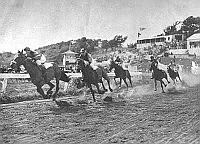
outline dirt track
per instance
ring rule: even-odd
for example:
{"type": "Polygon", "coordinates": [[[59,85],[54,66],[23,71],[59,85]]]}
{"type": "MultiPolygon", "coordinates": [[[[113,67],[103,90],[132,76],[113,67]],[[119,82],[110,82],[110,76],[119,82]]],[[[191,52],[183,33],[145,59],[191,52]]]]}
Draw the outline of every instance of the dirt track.
{"type": "MultiPolygon", "coordinates": [[[[6,105],[0,105],[0,139],[0,143],[13,143],[18,144],[39,143],[80,144],[91,144],[124,143],[128,144],[143,143],[148,144],[159,143],[169,143],[173,144],[180,143],[200,143],[200,113],[199,86],[189,88],[180,90],[174,93],[168,93],[162,94],[158,92],[151,92],[146,95],[136,92],[133,89],[131,95],[129,91],[121,95],[124,99],[117,97],[118,93],[112,93],[115,102],[109,103],[102,103],[100,96],[96,105],[92,103],[88,105],[77,105],[70,107],[60,107],[50,100],[43,100],[26,102],[6,105]]],[[[151,91],[153,90],[152,86],[145,85],[140,88],[151,91]]]]}

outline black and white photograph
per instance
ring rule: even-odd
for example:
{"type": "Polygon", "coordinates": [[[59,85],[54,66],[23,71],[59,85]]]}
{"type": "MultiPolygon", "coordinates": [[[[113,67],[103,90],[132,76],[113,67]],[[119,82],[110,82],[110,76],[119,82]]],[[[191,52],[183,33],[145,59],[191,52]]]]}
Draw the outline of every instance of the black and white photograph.
{"type": "Polygon", "coordinates": [[[0,0],[0,144],[200,144],[200,0],[195,0],[0,0]]]}

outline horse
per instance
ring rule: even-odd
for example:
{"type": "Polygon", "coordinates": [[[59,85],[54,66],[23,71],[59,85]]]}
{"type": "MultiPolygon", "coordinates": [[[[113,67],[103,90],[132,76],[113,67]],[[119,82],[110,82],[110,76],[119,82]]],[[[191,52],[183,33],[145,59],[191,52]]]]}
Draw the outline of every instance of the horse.
{"type": "Polygon", "coordinates": [[[107,90],[104,85],[102,78],[103,78],[107,81],[109,88],[109,90],[112,92],[113,91],[110,85],[110,80],[106,72],[102,67],[98,67],[98,69],[97,70],[93,70],[93,68],[89,65],[85,64],[84,60],[79,58],[76,60],[76,64],[79,69],[80,67],[83,77],[82,82],[86,84],[90,89],[91,93],[93,97],[93,101],[96,102],[96,101],[93,89],[92,88],[92,83],[95,87],[96,85],[97,90],[99,94],[104,94],[107,90]],[[100,90],[98,83],[101,83],[103,87],[104,91],[100,90]]]}
{"type": "Polygon", "coordinates": [[[157,91],[157,81],[160,81],[161,86],[163,94],[164,92],[165,94],[164,88],[163,90],[163,85],[166,87],[167,86],[163,81],[162,79],[165,78],[169,84],[170,82],[168,80],[167,74],[164,70],[158,69],[157,65],[154,63],[152,63],[150,69],[150,71],[153,71],[154,75],[153,77],[155,85],[155,91],[157,91]]]}
{"type": "Polygon", "coordinates": [[[168,72],[170,77],[174,83],[175,86],[176,84],[175,83],[175,79],[177,81],[176,77],[177,78],[178,77],[181,83],[183,81],[181,79],[178,71],[173,71],[175,70],[171,69],[172,68],[168,66],[167,68],[167,72],[168,72]]]}
{"type": "Polygon", "coordinates": [[[120,88],[121,86],[121,82],[123,78],[123,80],[126,85],[128,90],[128,85],[126,81],[126,78],[128,78],[130,82],[132,88],[132,85],[131,76],[129,70],[124,70],[123,67],[116,63],[114,62],[116,61],[112,60],[110,62],[110,69],[109,67],[110,72],[114,67],[115,70],[114,71],[115,75],[114,80],[117,86],[116,78],[120,78],[120,88]]]}
{"type": "Polygon", "coordinates": [[[56,102],[56,94],[58,93],[59,89],[59,80],[66,82],[68,82],[72,79],[64,73],[65,72],[61,70],[56,63],[52,63],[52,65],[46,69],[44,75],[40,67],[30,58],[25,56],[25,54],[23,54],[23,50],[20,52],[19,50],[18,53],[12,61],[11,64],[11,68],[16,69],[17,69],[22,65],[24,66],[30,76],[31,81],[37,88],[37,92],[42,95],[43,98],[46,99],[50,98],[52,96],[54,102],[55,100],[56,102]],[[50,88],[48,89],[47,94],[45,94],[42,88],[42,87],[44,84],[48,84],[50,88]],[[52,90],[55,86],[55,85],[51,83],[51,80],[54,79],[54,77],[56,81],[56,89],[53,95],[52,95],[53,91],[52,90]]]}

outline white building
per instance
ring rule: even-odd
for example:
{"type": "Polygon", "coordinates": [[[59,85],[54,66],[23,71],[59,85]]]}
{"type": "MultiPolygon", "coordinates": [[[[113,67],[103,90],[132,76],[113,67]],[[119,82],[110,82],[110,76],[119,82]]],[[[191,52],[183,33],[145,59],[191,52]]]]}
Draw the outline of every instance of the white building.
{"type": "Polygon", "coordinates": [[[71,64],[75,64],[76,58],[77,53],[74,52],[70,50],[67,51],[61,54],[63,54],[64,55],[63,60],[63,65],[65,69],[67,65],[71,64]]]}
{"type": "Polygon", "coordinates": [[[185,37],[184,36],[183,34],[173,34],[175,35],[160,36],[145,38],[141,38],[137,40],[137,49],[146,48],[150,46],[150,47],[154,45],[164,45],[165,42],[172,42],[174,40],[179,41],[183,41],[185,37]]]}
{"type": "Polygon", "coordinates": [[[187,47],[189,54],[194,54],[192,55],[200,56],[200,33],[195,33],[197,34],[194,34],[188,38],[187,39],[187,47]]]}

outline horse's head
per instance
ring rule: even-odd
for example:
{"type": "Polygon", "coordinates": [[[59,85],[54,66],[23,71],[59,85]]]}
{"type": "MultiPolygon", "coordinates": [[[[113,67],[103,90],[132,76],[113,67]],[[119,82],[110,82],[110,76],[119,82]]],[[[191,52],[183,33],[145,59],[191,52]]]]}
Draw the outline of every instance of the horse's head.
{"type": "Polygon", "coordinates": [[[11,61],[10,65],[13,70],[17,71],[21,68],[19,67],[24,64],[26,57],[24,53],[23,55],[23,50],[20,52],[19,50],[18,52],[15,56],[13,60],[11,61]]]}
{"type": "Polygon", "coordinates": [[[114,68],[115,68],[116,63],[115,62],[112,58],[110,61],[110,66],[109,71],[110,71],[114,68]]]}
{"type": "Polygon", "coordinates": [[[76,65],[77,69],[83,69],[86,65],[83,59],[78,58],[76,61],[76,65]]]}

